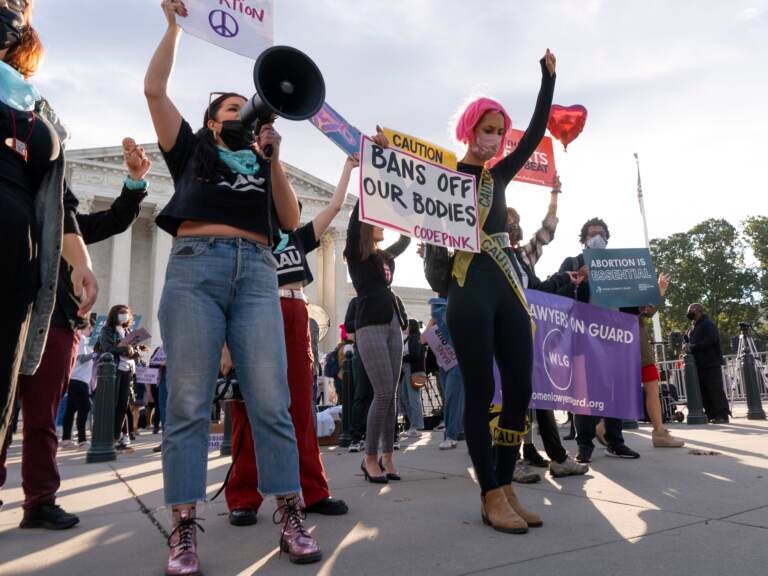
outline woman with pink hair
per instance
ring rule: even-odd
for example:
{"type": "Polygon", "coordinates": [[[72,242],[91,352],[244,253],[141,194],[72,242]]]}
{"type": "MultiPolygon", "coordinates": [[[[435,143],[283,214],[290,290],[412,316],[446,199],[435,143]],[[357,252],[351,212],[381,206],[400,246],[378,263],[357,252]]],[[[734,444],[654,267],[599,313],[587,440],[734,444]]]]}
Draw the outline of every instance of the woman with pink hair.
{"type": "Polygon", "coordinates": [[[542,81],[533,117],[517,148],[502,159],[504,137],[510,129],[511,121],[501,104],[488,98],[479,98],[468,105],[459,119],[456,129],[456,137],[467,146],[467,152],[458,165],[458,171],[474,175],[477,181],[479,217],[481,232],[481,253],[456,251],[448,297],[447,321],[464,381],[465,395],[465,432],[467,444],[481,490],[483,522],[502,532],[523,533],[530,527],[543,525],[541,518],[522,507],[511,486],[520,443],[527,429],[526,414],[532,391],[533,338],[531,320],[516,261],[512,254],[506,227],[505,188],[529,158],[543,137],[547,123],[555,84],[555,56],[547,50],[541,61],[542,81]],[[492,422],[493,440],[489,432],[488,415],[494,391],[493,363],[494,357],[499,367],[503,394],[503,406],[499,417],[492,422]],[[490,169],[485,166],[492,159],[498,160],[490,169]]]}

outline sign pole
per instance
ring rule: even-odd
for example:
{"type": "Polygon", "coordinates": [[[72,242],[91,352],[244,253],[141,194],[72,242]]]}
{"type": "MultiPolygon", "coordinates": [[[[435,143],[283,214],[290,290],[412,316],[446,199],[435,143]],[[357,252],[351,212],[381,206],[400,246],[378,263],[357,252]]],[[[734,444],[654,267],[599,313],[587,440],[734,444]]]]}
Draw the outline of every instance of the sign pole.
{"type": "MultiPolygon", "coordinates": [[[[637,171],[637,193],[640,211],[642,217],[644,236],[646,246],[650,251],[650,245],[647,222],[644,204],[644,200],[642,188],[638,153],[634,152],[634,157],[636,161],[637,171]]],[[[656,342],[662,342],[662,335],[659,315],[658,313],[653,316],[654,340],[656,342]]],[[[657,351],[657,362],[664,359],[660,358],[657,351]]]]}

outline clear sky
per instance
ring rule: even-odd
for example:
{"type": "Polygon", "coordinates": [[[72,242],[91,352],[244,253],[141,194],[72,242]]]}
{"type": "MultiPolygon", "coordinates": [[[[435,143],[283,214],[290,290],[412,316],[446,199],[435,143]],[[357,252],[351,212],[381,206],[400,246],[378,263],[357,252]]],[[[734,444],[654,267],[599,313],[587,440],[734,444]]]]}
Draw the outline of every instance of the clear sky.
{"type": "MultiPolygon", "coordinates": [[[[542,278],[553,272],[565,257],[579,252],[577,235],[584,220],[599,215],[611,226],[611,247],[639,247],[644,243],[637,201],[634,151],[639,154],[651,238],[683,231],[705,218],[723,217],[736,224],[751,214],[768,214],[768,198],[764,176],[768,129],[768,0],[641,1],[453,0],[276,0],[275,43],[295,46],[310,55],[324,73],[328,102],[363,132],[371,133],[377,123],[406,132],[462,152],[453,137],[451,119],[470,95],[485,94],[503,102],[518,129],[528,124],[540,81],[538,60],[548,47],[556,54],[558,77],[554,102],[561,105],[582,104],[590,111],[585,129],[566,154],[556,142],[556,161],[563,183],[557,236],[536,268],[542,278]]],[[[113,146],[128,134],[140,142],[155,141],[143,94],[143,72],[166,26],[159,0],[37,0],[34,20],[49,53],[35,82],[72,130],[71,148],[113,146]]],[[[232,90],[252,94],[252,61],[191,37],[183,37],[170,95],[195,128],[199,127],[210,91],[232,90]]],[[[276,126],[283,136],[283,160],[334,184],[343,165],[344,155],[309,123],[282,121],[276,126]]],[[[525,237],[533,233],[544,215],[550,194],[543,187],[514,183],[507,189],[507,202],[520,210],[525,237]]],[[[426,287],[413,246],[394,283],[426,287]]]]}

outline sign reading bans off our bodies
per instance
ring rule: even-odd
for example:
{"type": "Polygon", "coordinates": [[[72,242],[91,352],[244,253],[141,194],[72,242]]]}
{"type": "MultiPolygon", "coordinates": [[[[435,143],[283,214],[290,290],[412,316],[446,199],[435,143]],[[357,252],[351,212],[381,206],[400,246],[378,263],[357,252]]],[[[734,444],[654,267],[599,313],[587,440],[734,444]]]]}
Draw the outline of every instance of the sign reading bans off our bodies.
{"type": "Polygon", "coordinates": [[[365,222],[392,229],[430,244],[472,252],[479,252],[479,234],[476,189],[474,176],[463,174],[391,148],[381,148],[364,135],[361,150],[360,195],[360,219],[365,222]]]}

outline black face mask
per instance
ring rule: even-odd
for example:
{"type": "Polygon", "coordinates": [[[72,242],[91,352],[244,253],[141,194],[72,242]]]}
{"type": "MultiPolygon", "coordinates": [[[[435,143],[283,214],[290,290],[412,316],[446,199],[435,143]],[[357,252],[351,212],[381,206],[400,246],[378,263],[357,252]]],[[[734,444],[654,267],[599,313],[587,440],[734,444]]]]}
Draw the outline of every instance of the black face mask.
{"type": "Polygon", "coordinates": [[[24,21],[21,13],[9,8],[0,8],[0,50],[10,48],[17,44],[21,39],[24,28],[24,21]]]}
{"type": "Polygon", "coordinates": [[[244,126],[240,120],[227,120],[222,122],[222,128],[220,134],[221,139],[230,150],[235,151],[247,149],[251,148],[256,139],[254,131],[250,126],[244,126]]]}
{"type": "Polygon", "coordinates": [[[695,320],[696,316],[695,313],[691,312],[688,312],[686,315],[687,318],[692,321],[695,320]]]}

